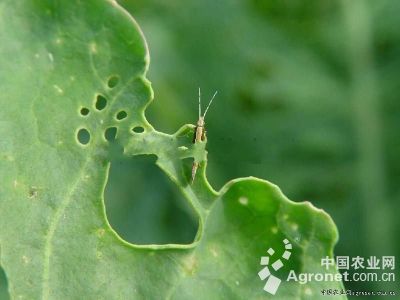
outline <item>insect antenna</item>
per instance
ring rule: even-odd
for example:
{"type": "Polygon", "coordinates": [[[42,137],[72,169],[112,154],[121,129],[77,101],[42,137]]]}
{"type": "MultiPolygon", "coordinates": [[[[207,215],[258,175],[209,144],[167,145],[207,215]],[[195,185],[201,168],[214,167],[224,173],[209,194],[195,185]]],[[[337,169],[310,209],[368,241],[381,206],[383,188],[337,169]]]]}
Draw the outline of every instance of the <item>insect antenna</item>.
{"type": "Polygon", "coordinates": [[[199,120],[201,116],[201,91],[199,86],[198,90],[199,98],[198,97],[199,112],[199,120]]]}
{"type": "Polygon", "coordinates": [[[212,102],[216,95],[217,95],[218,91],[216,91],[212,97],[207,107],[203,116],[204,119],[205,117],[207,112],[212,102]]]}

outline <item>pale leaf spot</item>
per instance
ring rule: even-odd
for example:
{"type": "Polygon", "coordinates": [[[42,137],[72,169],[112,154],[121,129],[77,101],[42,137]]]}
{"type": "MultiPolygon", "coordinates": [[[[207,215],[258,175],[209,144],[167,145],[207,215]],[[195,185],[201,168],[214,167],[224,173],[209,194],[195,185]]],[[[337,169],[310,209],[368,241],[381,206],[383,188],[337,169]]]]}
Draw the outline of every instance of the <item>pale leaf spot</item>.
{"type": "Polygon", "coordinates": [[[62,89],[57,85],[53,85],[53,86],[59,94],[63,94],[64,93],[63,89],[62,89]]]}
{"type": "Polygon", "coordinates": [[[245,206],[249,205],[248,204],[248,200],[249,201],[247,197],[241,196],[243,197],[241,197],[238,199],[239,203],[245,206]]]}
{"type": "Polygon", "coordinates": [[[98,237],[103,237],[105,233],[105,229],[101,228],[97,230],[97,233],[98,237]]]}
{"type": "Polygon", "coordinates": [[[314,295],[313,294],[312,290],[308,287],[307,286],[304,290],[305,295],[312,296],[310,295],[314,295]]]}
{"type": "Polygon", "coordinates": [[[22,258],[22,262],[23,260],[24,264],[28,264],[30,261],[30,260],[27,256],[23,255],[22,258]]]}
{"type": "Polygon", "coordinates": [[[192,254],[188,256],[184,259],[184,266],[187,274],[192,275],[194,275],[195,272],[197,267],[197,263],[198,263],[194,255],[195,254],[192,254]]]}
{"type": "Polygon", "coordinates": [[[213,257],[218,257],[218,252],[215,246],[210,246],[209,249],[213,257]]]}
{"type": "Polygon", "coordinates": [[[96,52],[97,54],[97,44],[94,42],[93,42],[89,44],[89,46],[91,53],[95,54],[96,52]]]}

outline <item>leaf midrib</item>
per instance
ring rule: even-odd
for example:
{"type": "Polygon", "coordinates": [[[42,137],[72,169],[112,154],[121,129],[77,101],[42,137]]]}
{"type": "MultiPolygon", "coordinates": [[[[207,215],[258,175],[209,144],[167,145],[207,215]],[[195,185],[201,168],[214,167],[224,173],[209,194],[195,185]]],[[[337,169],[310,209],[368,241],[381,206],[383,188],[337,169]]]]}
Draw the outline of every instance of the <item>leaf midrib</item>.
{"type": "Polygon", "coordinates": [[[42,299],[48,300],[50,291],[49,286],[50,264],[50,257],[52,253],[52,241],[56,230],[59,224],[61,217],[66,209],[70,204],[73,199],[73,195],[76,190],[78,186],[81,182],[86,171],[88,165],[91,160],[91,155],[88,153],[84,162],[83,166],[80,170],[77,177],[70,190],[61,202],[52,219],[49,225],[47,232],[45,236],[44,245],[45,243],[44,252],[43,266],[42,277],[42,299]]]}

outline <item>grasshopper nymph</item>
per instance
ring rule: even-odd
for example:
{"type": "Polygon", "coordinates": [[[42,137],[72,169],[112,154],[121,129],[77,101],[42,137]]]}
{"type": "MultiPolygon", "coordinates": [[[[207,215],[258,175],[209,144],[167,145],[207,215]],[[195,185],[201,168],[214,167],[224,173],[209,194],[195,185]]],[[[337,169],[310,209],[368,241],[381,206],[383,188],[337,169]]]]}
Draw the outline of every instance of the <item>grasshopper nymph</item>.
{"type": "MultiPolygon", "coordinates": [[[[201,114],[201,92],[199,87],[199,100],[198,98],[199,104],[199,119],[198,119],[193,138],[193,143],[195,143],[206,140],[205,139],[206,132],[205,127],[205,117],[208,110],[212,102],[216,95],[217,95],[218,91],[215,92],[210,101],[205,111],[203,117],[201,114]]],[[[194,161],[192,167],[192,176],[191,181],[193,184],[196,174],[199,164],[199,162],[194,161]]]]}

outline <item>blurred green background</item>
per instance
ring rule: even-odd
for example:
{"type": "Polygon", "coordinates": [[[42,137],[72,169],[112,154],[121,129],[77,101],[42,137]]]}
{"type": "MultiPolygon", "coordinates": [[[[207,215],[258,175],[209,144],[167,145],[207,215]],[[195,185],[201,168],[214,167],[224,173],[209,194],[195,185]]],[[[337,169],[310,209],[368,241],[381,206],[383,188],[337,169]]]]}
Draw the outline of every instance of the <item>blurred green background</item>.
{"type": "MultiPolygon", "coordinates": [[[[207,176],[212,186],[218,191],[229,179],[247,176],[256,176],[276,183],[291,200],[308,201],[330,213],[341,234],[334,254],[347,256],[394,255],[400,258],[400,218],[396,216],[400,208],[400,100],[400,1],[392,0],[369,1],[357,0],[330,1],[204,0],[200,1],[120,0],[121,4],[135,17],[145,34],[150,50],[151,62],[148,76],[156,95],[146,114],[148,119],[157,130],[172,133],[184,124],[197,122],[197,88],[202,87],[204,105],[216,89],[219,93],[207,116],[208,160],[207,176]]],[[[113,159],[106,191],[107,212],[111,224],[124,239],[135,243],[190,243],[197,231],[197,219],[177,189],[154,164],[155,157],[113,159]]],[[[346,283],[347,287],[355,290],[378,289],[395,290],[399,284],[367,283],[346,283]]]]}

